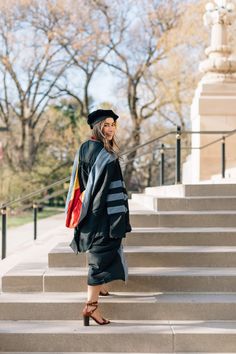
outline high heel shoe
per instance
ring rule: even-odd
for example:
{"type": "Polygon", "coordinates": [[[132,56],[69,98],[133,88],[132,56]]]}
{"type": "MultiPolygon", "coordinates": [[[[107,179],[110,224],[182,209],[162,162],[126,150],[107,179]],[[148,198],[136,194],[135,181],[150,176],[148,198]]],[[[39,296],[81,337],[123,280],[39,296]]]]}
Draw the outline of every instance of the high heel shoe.
{"type": "Polygon", "coordinates": [[[102,317],[103,322],[100,322],[93,316],[92,315],[98,307],[98,303],[97,301],[95,302],[87,302],[85,308],[83,310],[83,316],[84,326],[89,326],[89,322],[90,316],[97,324],[101,325],[105,325],[110,323],[110,321],[103,318],[102,317]],[[94,307],[94,309],[90,310],[88,310],[89,305],[90,307],[94,307]]]}

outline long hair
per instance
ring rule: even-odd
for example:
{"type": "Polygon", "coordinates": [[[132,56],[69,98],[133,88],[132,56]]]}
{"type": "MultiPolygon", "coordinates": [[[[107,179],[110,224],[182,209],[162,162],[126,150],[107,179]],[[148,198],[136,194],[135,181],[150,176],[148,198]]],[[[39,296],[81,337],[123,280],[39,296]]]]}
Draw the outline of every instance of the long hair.
{"type": "Polygon", "coordinates": [[[96,139],[100,141],[104,144],[104,148],[110,153],[114,153],[117,157],[119,157],[120,151],[119,145],[118,145],[116,136],[114,135],[112,139],[113,140],[108,140],[102,131],[104,123],[104,121],[101,121],[94,125],[93,130],[93,135],[96,139]]]}

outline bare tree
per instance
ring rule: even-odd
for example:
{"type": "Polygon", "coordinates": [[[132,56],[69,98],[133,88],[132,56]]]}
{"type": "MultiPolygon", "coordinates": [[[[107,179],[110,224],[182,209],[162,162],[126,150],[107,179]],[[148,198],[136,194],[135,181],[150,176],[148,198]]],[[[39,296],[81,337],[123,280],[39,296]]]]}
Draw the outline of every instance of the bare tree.
{"type": "MultiPolygon", "coordinates": [[[[93,102],[90,92],[90,86],[95,75],[100,69],[106,59],[115,48],[121,43],[126,26],[125,16],[117,16],[117,12],[114,11],[114,7],[120,9],[118,3],[107,5],[105,1],[91,0],[86,2],[86,4],[83,9],[83,13],[76,11],[71,26],[72,30],[69,32],[60,32],[59,43],[73,63],[73,70],[64,74],[64,81],[58,87],[59,93],[73,97],[78,102],[80,109],[80,113],[82,117],[86,118],[91,109],[93,102]],[[115,34],[117,25],[119,28],[119,35],[110,43],[110,33],[115,34]],[[78,83],[74,78],[75,74],[82,78],[78,83]]],[[[123,7],[127,7],[127,3],[125,6],[122,0],[123,7]]]]}
{"type": "Polygon", "coordinates": [[[30,170],[34,164],[36,159],[37,151],[40,145],[41,139],[47,127],[48,121],[43,115],[52,97],[54,96],[57,84],[60,80],[61,76],[70,65],[70,59],[65,60],[62,54],[62,48],[57,45],[54,34],[62,16],[60,8],[52,7],[49,1],[47,7],[43,7],[37,2],[31,2],[27,4],[21,2],[2,11],[0,15],[0,81],[1,85],[0,102],[0,117],[10,131],[5,149],[6,156],[11,167],[16,170],[30,170]],[[39,130],[39,122],[41,122],[39,130]]]}
{"type": "MultiPolygon", "coordinates": [[[[168,96],[160,97],[158,92],[154,92],[154,90],[149,88],[148,83],[151,68],[166,59],[167,53],[164,46],[160,43],[162,38],[177,25],[178,15],[178,8],[174,6],[172,1],[160,2],[155,6],[155,2],[150,3],[146,1],[140,1],[138,6],[135,4],[131,18],[129,18],[129,26],[124,33],[123,40],[118,45],[114,45],[114,34],[109,30],[109,36],[110,40],[109,47],[112,48],[112,55],[104,61],[108,66],[119,72],[122,79],[125,85],[127,104],[133,124],[132,135],[130,141],[131,145],[136,146],[141,143],[141,126],[143,121],[151,117],[164,106],[170,103],[168,96]]],[[[128,184],[130,183],[135,164],[132,162],[127,165],[125,172],[125,178],[128,184]]],[[[110,18],[104,10],[104,12],[109,29],[111,26],[110,18]]],[[[129,160],[135,158],[137,150],[135,150],[128,156],[129,160]]]]}

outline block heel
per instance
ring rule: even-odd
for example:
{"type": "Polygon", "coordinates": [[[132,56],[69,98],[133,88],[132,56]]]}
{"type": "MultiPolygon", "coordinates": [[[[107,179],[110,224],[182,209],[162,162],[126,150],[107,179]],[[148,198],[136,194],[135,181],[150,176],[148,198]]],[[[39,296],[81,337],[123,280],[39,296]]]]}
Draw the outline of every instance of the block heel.
{"type": "Polygon", "coordinates": [[[83,320],[84,326],[89,326],[89,321],[90,317],[88,316],[83,316],[83,320]]]}
{"type": "Polygon", "coordinates": [[[98,305],[98,303],[96,302],[87,302],[85,308],[83,310],[83,320],[84,326],[89,326],[89,324],[90,316],[97,324],[101,325],[105,325],[110,323],[110,321],[103,318],[102,317],[103,322],[99,322],[96,318],[92,316],[93,312],[97,309],[98,305]],[[89,310],[88,307],[94,307],[93,309],[89,310]]]}

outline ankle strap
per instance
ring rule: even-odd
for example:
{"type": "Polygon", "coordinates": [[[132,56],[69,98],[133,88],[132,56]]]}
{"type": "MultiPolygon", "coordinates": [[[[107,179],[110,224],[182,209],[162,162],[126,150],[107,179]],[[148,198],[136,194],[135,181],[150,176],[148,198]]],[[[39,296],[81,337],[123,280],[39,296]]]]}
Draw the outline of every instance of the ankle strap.
{"type": "Polygon", "coordinates": [[[97,300],[96,302],[87,302],[86,305],[94,306],[98,305],[98,304],[97,300]]]}

